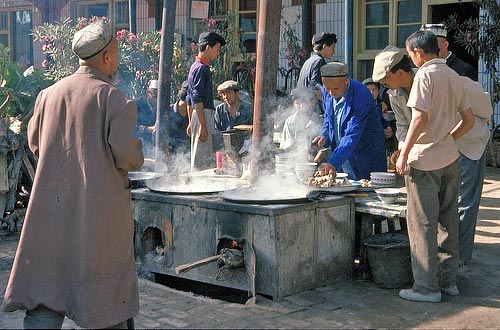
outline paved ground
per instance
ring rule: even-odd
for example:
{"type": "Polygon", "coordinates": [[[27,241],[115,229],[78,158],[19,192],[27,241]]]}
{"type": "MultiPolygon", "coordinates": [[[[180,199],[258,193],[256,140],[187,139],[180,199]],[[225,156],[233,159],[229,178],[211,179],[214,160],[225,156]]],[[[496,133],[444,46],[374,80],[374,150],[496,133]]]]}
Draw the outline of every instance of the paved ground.
{"type": "MultiPolygon", "coordinates": [[[[444,296],[440,304],[409,302],[398,298],[398,289],[382,289],[369,282],[358,283],[347,281],[290,296],[279,302],[274,302],[258,296],[256,304],[249,303],[243,305],[224,302],[174,290],[140,278],[140,298],[141,310],[135,321],[137,328],[368,328],[473,329],[500,328],[500,169],[488,167],[476,234],[476,243],[473,261],[465,268],[460,270],[458,285],[462,295],[456,297],[444,296]]],[[[18,240],[17,234],[0,237],[0,300],[4,292],[18,240]]],[[[0,314],[0,329],[13,329],[22,327],[23,312],[18,312],[0,314]]],[[[65,320],[63,327],[67,329],[78,328],[71,320],[65,320]]]]}

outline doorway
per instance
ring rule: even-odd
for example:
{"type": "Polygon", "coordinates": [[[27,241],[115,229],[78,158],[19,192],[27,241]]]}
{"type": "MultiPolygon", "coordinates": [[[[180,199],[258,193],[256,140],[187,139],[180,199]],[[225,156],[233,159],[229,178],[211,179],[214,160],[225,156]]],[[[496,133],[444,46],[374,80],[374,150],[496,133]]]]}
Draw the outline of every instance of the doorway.
{"type": "MultiPolygon", "coordinates": [[[[471,17],[475,18],[479,18],[479,8],[474,3],[468,2],[466,3],[462,2],[459,2],[452,4],[434,5],[429,7],[429,18],[428,23],[444,23],[451,15],[457,15],[458,22],[463,22],[471,17]]],[[[454,38],[455,34],[453,31],[448,31],[448,37],[449,45],[448,49],[454,53],[457,57],[470,64],[477,70],[478,66],[478,58],[470,55],[464,47],[456,43],[454,38]]]]}

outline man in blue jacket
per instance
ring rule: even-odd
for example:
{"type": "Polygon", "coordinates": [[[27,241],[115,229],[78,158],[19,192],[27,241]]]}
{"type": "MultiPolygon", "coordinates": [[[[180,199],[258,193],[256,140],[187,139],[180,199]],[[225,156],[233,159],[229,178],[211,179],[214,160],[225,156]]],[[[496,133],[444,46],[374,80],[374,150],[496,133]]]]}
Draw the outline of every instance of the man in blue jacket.
{"type": "Polygon", "coordinates": [[[356,180],[370,178],[370,172],[387,170],[384,133],[379,114],[376,110],[374,101],[368,89],[359,82],[348,78],[349,69],[345,63],[337,62],[331,62],[321,67],[322,84],[323,82],[322,95],[323,107],[325,111],[323,127],[319,136],[312,141],[317,142],[320,147],[331,146],[332,153],[327,163],[322,165],[327,174],[334,174],[338,171],[348,173],[349,177],[356,180]]]}

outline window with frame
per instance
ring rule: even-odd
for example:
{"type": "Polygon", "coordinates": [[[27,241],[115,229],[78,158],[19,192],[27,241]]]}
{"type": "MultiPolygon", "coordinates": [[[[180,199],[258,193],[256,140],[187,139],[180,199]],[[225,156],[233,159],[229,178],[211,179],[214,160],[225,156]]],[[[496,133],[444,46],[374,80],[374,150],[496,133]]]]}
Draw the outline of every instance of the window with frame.
{"type": "MultiPolygon", "coordinates": [[[[244,1],[234,0],[209,0],[209,19],[213,19],[216,20],[217,28],[223,29],[228,25],[227,18],[229,11],[237,14],[237,28],[241,30],[240,42],[242,53],[256,53],[257,19],[257,14],[258,0],[248,0],[244,1]]],[[[205,31],[207,23],[202,20],[195,22],[195,35],[205,31]]]]}
{"type": "Polygon", "coordinates": [[[405,48],[405,39],[412,33],[420,28],[422,21],[422,0],[363,0],[358,2],[360,8],[357,8],[357,12],[362,12],[358,22],[359,30],[357,31],[359,36],[357,47],[358,58],[357,75],[361,80],[371,76],[373,68],[373,59],[376,53],[380,51],[390,44],[401,48],[405,48]]]}
{"type": "Polygon", "coordinates": [[[94,16],[101,17],[106,17],[110,18],[115,27],[115,30],[130,29],[129,20],[129,4],[127,0],[119,1],[111,1],[103,1],[83,2],[77,3],[77,17],[84,17],[89,18],[94,16]]]}
{"type": "Polygon", "coordinates": [[[33,28],[33,14],[31,8],[18,8],[8,11],[0,11],[0,43],[9,48],[10,50],[10,59],[18,63],[23,70],[32,65],[33,63],[33,39],[30,33],[33,28]]]}

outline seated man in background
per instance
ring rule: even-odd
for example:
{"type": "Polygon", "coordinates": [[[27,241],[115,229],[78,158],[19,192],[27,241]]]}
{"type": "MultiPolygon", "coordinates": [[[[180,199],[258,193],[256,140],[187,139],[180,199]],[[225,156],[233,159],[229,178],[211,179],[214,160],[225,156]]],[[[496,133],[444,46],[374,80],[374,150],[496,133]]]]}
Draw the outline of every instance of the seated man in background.
{"type": "Polygon", "coordinates": [[[240,100],[240,84],[233,80],[228,80],[217,87],[217,91],[223,102],[216,107],[214,117],[216,131],[225,131],[233,129],[234,126],[246,124],[247,125],[251,125],[253,121],[253,107],[248,103],[240,100]]]}
{"type": "Polygon", "coordinates": [[[155,128],[157,99],[158,93],[158,80],[152,80],[147,83],[146,98],[142,98],[134,100],[137,106],[137,113],[138,117],[135,132],[136,136],[140,138],[143,144],[144,152],[144,156],[148,158],[154,158],[154,140],[153,136],[155,128]]]}
{"type": "Polygon", "coordinates": [[[313,111],[316,104],[316,94],[313,89],[306,87],[300,87],[291,91],[292,101],[295,112],[287,118],[284,124],[280,145],[280,149],[296,153],[297,161],[304,162],[312,161],[313,157],[310,152],[318,150],[311,150],[311,142],[321,129],[322,118],[313,111]]]}

